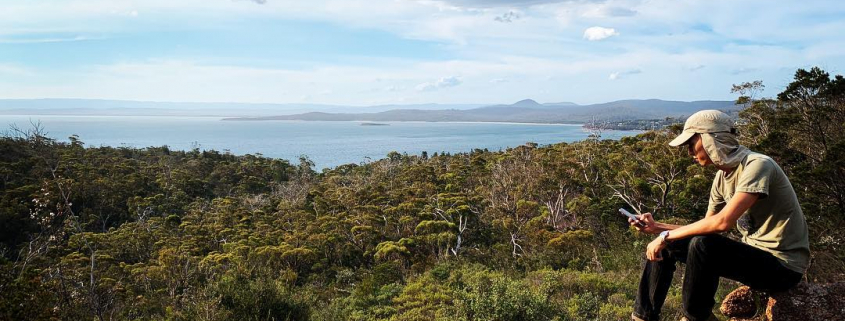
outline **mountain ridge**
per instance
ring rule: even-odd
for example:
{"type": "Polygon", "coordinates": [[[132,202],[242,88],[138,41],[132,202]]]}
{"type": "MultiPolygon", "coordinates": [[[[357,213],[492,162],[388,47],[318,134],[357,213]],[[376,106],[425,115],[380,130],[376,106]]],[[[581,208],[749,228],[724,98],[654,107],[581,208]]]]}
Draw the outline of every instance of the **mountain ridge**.
{"type": "Polygon", "coordinates": [[[323,121],[432,121],[499,122],[549,123],[584,123],[598,120],[607,121],[619,121],[648,119],[681,118],[703,109],[718,109],[731,112],[740,108],[731,101],[721,101],[707,100],[687,102],[654,99],[642,100],[622,100],[598,104],[584,105],[571,104],[553,105],[541,104],[527,98],[510,105],[492,105],[464,110],[437,110],[397,109],[373,113],[311,113],[241,118],[226,118],[227,121],[292,120],[323,121]]]}
{"type": "Polygon", "coordinates": [[[681,118],[702,109],[717,109],[728,111],[739,109],[732,101],[702,100],[690,102],[654,99],[631,99],[583,105],[568,102],[540,103],[532,99],[524,99],[511,104],[426,104],[354,106],[315,104],[228,103],[224,102],[203,103],[195,102],[162,102],[86,99],[0,99],[0,114],[11,115],[74,115],[97,116],[162,116],[181,117],[200,116],[221,117],[230,121],[283,120],[337,121],[425,121],[440,122],[449,121],[474,122],[574,123],[583,123],[601,121],[617,121],[651,119],[663,119],[667,117],[681,118]]]}

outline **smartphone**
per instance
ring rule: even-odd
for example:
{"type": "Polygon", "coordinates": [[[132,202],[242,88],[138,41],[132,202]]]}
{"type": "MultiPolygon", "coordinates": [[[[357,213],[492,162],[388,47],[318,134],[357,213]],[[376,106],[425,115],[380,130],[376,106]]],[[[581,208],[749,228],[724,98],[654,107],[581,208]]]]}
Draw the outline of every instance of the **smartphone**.
{"type": "Polygon", "coordinates": [[[644,222],[643,222],[633,214],[629,212],[623,208],[620,208],[619,211],[622,214],[635,221],[635,225],[636,224],[642,227],[646,227],[645,226],[644,222]]]}

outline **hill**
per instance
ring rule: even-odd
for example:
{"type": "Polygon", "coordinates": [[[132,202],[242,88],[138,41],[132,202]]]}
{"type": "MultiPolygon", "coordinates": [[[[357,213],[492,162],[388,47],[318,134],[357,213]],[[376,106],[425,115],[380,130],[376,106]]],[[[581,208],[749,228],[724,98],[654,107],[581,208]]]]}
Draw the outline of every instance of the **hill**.
{"type": "Polygon", "coordinates": [[[358,106],[314,104],[286,104],[167,102],[79,99],[0,99],[0,115],[71,115],[102,116],[198,116],[229,117],[225,120],[300,120],[323,121],[412,121],[513,122],[538,123],[583,123],[596,120],[615,121],[646,119],[661,119],[667,117],[682,117],[703,109],[737,110],[732,101],[697,101],[689,102],[652,99],[646,100],[624,100],[597,104],[583,105],[567,102],[547,103],[543,104],[531,99],[522,100],[512,104],[485,105],[481,104],[421,104],[358,106]]]}
{"type": "Polygon", "coordinates": [[[703,109],[717,109],[727,111],[736,111],[739,107],[730,101],[697,101],[689,102],[652,99],[648,100],[624,100],[592,105],[579,105],[571,103],[540,104],[533,100],[527,99],[508,105],[493,105],[463,110],[452,109],[444,110],[397,109],[374,113],[318,113],[314,112],[298,114],[256,117],[226,118],[230,121],[257,120],[363,121],[428,121],[503,122],[544,123],[584,123],[599,119],[605,121],[619,121],[645,119],[681,118],[703,109]]]}

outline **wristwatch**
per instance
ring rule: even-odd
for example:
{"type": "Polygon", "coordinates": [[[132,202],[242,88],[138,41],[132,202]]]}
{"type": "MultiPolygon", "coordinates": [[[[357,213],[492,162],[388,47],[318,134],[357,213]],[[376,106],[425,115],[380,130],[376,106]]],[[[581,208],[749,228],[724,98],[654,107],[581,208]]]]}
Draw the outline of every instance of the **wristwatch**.
{"type": "Polygon", "coordinates": [[[671,242],[672,241],[667,239],[669,235],[669,231],[668,230],[660,233],[659,236],[663,244],[667,244],[671,242]]]}

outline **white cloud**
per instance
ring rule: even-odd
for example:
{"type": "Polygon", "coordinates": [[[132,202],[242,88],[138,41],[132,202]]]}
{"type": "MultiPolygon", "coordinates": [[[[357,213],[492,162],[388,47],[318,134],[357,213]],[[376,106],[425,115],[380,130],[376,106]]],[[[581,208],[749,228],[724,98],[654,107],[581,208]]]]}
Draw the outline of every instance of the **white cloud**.
{"type": "Polygon", "coordinates": [[[621,78],[622,77],[630,75],[639,74],[642,72],[640,69],[632,69],[634,70],[630,70],[622,72],[614,72],[609,75],[608,79],[611,80],[616,80],[621,78]]]}
{"type": "Polygon", "coordinates": [[[418,91],[431,91],[444,88],[459,86],[462,82],[459,77],[453,76],[450,77],[446,77],[442,78],[435,82],[427,82],[419,84],[414,88],[418,91]]]}
{"type": "Polygon", "coordinates": [[[614,30],[616,29],[611,28],[607,28],[595,26],[588,28],[584,31],[583,38],[592,41],[597,41],[605,39],[613,36],[617,36],[620,34],[614,30]]]}
{"type": "Polygon", "coordinates": [[[500,16],[496,16],[494,19],[496,21],[505,23],[509,23],[520,18],[520,17],[519,13],[512,11],[510,11],[500,16]]]}

